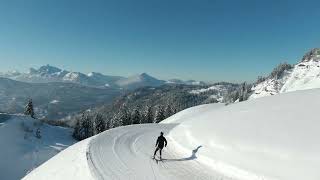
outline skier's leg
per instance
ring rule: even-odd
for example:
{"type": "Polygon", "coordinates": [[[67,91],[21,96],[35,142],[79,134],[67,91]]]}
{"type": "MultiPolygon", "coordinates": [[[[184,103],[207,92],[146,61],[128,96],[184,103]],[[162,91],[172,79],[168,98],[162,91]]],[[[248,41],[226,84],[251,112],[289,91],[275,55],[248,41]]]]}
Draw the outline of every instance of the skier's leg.
{"type": "Polygon", "coordinates": [[[160,148],[160,161],[162,158],[162,148],[160,148]]]}
{"type": "Polygon", "coordinates": [[[155,158],[155,156],[158,150],[159,150],[158,146],[155,150],[153,158],[155,158]]]}

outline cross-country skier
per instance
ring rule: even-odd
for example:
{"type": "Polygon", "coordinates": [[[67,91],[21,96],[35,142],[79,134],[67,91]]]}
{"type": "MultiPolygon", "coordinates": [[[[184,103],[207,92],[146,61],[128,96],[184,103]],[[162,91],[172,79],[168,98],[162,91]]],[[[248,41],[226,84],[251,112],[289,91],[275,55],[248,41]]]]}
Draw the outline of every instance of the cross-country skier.
{"type": "Polygon", "coordinates": [[[153,159],[155,159],[155,156],[158,150],[160,150],[160,161],[162,158],[162,149],[167,146],[167,141],[165,137],[163,136],[163,132],[161,132],[159,137],[157,138],[156,145],[156,149],[154,153],[153,159]]]}

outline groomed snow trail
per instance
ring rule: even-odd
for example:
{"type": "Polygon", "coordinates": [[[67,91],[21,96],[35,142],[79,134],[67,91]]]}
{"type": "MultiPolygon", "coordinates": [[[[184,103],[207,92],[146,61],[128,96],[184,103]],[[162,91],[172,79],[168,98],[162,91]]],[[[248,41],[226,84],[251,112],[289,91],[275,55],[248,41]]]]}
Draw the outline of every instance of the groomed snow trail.
{"type": "Polygon", "coordinates": [[[168,142],[168,146],[163,151],[163,161],[158,161],[151,159],[154,149],[156,139],[162,130],[166,135],[177,124],[145,124],[143,125],[135,125],[122,127],[113,129],[93,138],[90,142],[88,149],[87,156],[90,170],[94,177],[99,180],[147,180],[176,179],[221,180],[230,179],[218,173],[209,167],[202,164],[197,161],[197,154],[203,147],[199,146],[194,148],[194,150],[186,154],[177,147],[170,138],[167,138],[168,142]]]}

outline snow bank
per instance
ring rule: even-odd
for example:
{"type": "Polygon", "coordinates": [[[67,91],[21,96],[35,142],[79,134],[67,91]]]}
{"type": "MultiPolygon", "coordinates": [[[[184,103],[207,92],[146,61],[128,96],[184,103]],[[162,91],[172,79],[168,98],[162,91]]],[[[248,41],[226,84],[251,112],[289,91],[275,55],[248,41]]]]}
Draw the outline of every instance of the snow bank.
{"type": "Polygon", "coordinates": [[[0,179],[7,180],[16,180],[21,178],[29,172],[61,151],[75,142],[71,136],[71,129],[51,126],[43,124],[36,120],[23,116],[0,114],[0,142],[1,146],[0,151],[0,179]],[[41,138],[37,138],[36,135],[37,129],[39,129],[41,138]]]}
{"type": "Polygon", "coordinates": [[[80,142],[70,147],[63,151],[53,158],[46,162],[38,168],[34,170],[25,177],[24,176],[23,180],[64,180],[62,179],[69,180],[73,179],[80,180],[82,179],[87,180],[92,180],[94,179],[91,175],[90,169],[87,162],[86,156],[85,156],[90,138],[80,142]]]}
{"type": "MultiPolygon", "coordinates": [[[[317,114],[320,103],[320,89],[300,91],[267,97],[230,105],[216,110],[211,110],[206,105],[192,113],[192,109],[188,110],[189,114],[184,114],[183,118],[188,120],[183,122],[170,132],[170,136],[182,149],[191,150],[199,146],[203,146],[198,154],[199,160],[209,165],[218,171],[240,179],[274,179],[297,180],[305,179],[312,180],[318,180],[320,177],[318,166],[320,163],[320,144],[318,143],[320,134],[319,128],[320,124],[319,117],[317,114]],[[207,110],[198,113],[202,108],[207,110]]],[[[175,120],[171,118],[169,122],[175,121],[178,122],[182,120],[177,115],[175,120]]]]}
{"type": "Polygon", "coordinates": [[[308,61],[306,62],[302,62],[296,65],[293,72],[292,73],[282,88],[280,92],[282,93],[285,92],[289,92],[299,90],[303,90],[316,88],[320,88],[320,61],[308,61]]]}

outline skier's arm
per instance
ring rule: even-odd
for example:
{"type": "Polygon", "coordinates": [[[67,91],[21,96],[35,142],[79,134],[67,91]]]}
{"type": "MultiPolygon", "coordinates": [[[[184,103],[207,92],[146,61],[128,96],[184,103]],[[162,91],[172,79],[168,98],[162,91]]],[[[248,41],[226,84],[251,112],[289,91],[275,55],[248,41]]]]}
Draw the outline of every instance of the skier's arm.
{"type": "Polygon", "coordinates": [[[159,142],[159,138],[158,137],[156,143],[155,147],[157,147],[159,142]]]}

